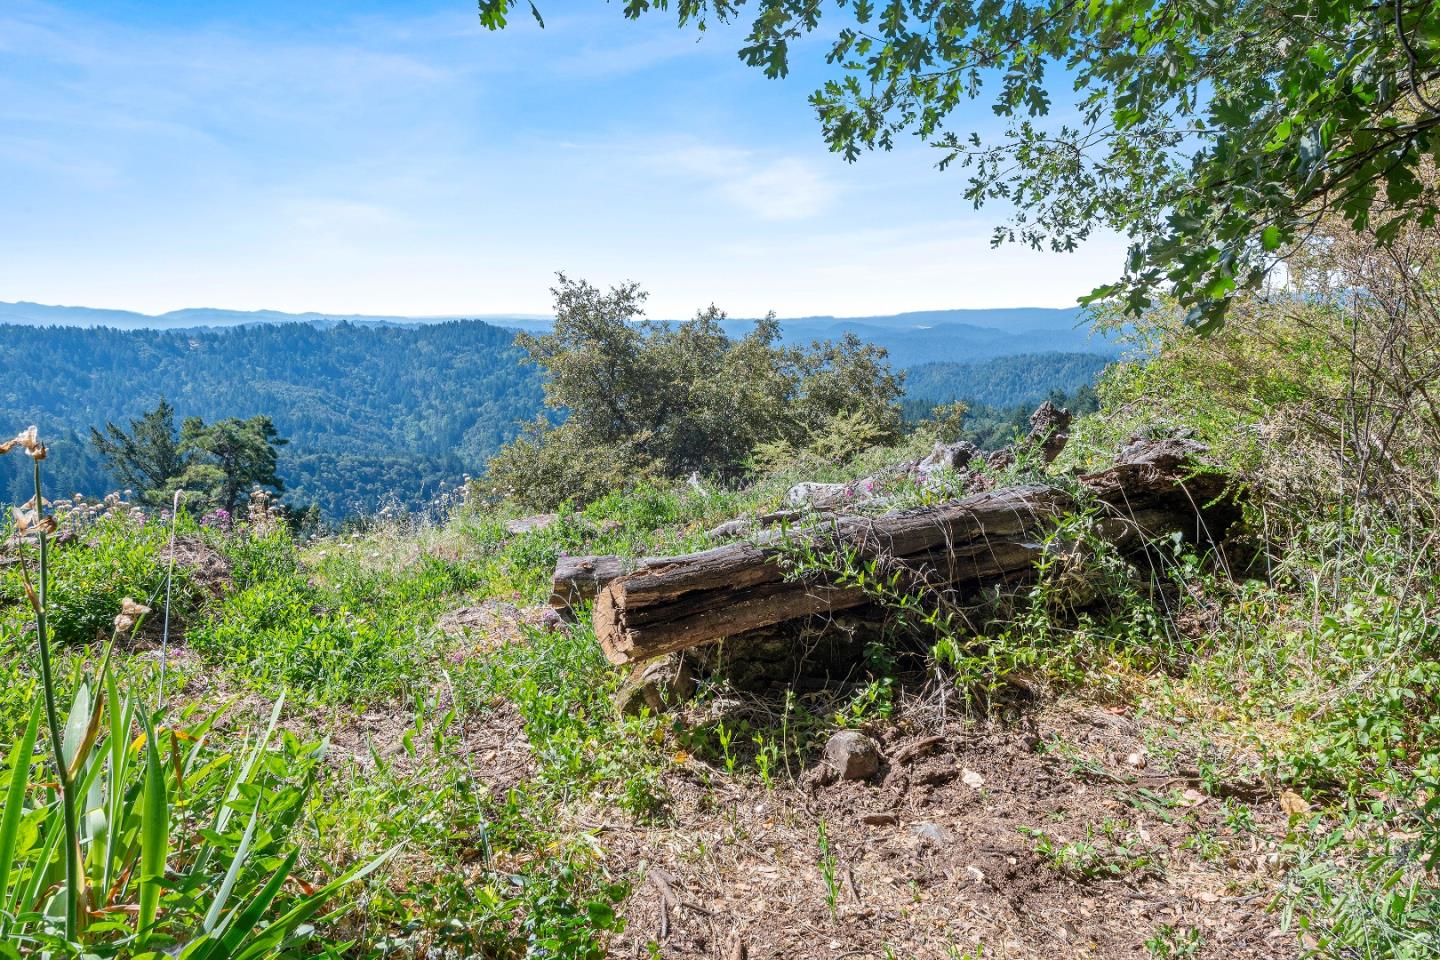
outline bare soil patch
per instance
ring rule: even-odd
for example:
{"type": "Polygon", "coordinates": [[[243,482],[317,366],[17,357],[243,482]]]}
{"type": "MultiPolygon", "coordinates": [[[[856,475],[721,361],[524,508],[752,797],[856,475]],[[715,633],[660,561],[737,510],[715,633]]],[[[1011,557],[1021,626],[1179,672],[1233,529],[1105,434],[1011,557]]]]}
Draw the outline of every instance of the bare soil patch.
{"type": "Polygon", "coordinates": [[[668,958],[960,958],[982,946],[984,958],[1152,957],[1147,941],[1162,937],[1188,951],[1170,955],[1221,958],[1289,958],[1297,956],[1296,939],[1267,908],[1280,880],[1270,849],[1285,831],[1285,816],[1273,797],[1223,801],[1204,794],[1185,775],[1147,769],[1143,725],[1087,705],[1055,706],[1013,725],[950,722],[922,731],[879,731],[887,762],[873,781],[779,786],[742,786],[692,760],[669,776],[673,819],[661,826],[606,824],[612,867],[641,877],[624,909],[630,926],[611,946],[615,957],[648,956],[651,942],[668,958]],[[818,837],[822,820],[829,840],[833,886],[827,885],[818,837]]]}
{"type": "Polygon", "coordinates": [[[435,627],[452,639],[469,640],[474,646],[473,652],[481,652],[526,640],[528,631],[538,630],[548,632],[556,628],[560,622],[558,614],[548,607],[537,606],[523,607],[504,601],[490,599],[473,606],[459,607],[439,617],[435,627]]]}

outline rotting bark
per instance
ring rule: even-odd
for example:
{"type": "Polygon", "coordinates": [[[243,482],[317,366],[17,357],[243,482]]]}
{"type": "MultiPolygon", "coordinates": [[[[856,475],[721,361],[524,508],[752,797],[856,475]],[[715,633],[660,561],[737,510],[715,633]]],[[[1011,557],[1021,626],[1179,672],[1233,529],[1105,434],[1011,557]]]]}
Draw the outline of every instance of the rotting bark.
{"type": "MultiPolygon", "coordinates": [[[[608,659],[617,664],[635,662],[785,622],[856,608],[872,601],[863,591],[787,578],[782,561],[787,550],[773,531],[755,542],[738,542],[687,555],[644,560],[634,569],[601,584],[600,573],[617,567],[593,562],[590,572],[599,589],[594,608],[594,626],[608,659]]],[[[1030,485],[985,491],[947,504],[895,512],[878,517],[843,517],[786,532],[787,541],[809,540],[856,550],[863,557],[886,556],[927,586],[963,595],[1030,576],[1041,554],[1046,533],[1079,505],[1071,495],[1052,486],[1030,485]]],[[[1225,478],[1213,472],[1196,473],[1204,447],[1192,441],[1171,439],[1133,442],[1109,468],[1077,478],[1086,502],[1100,511],[1099,534],[1123,550],[1136,550],[1156,537],[1179,533],[1196,542],[1218,542],[1238,514],[1233,502],[1223,498],[1225,478]]]]}
{"type": "Polygon", "coordinates": [[[559,558],[552,579],[551,606],[569,619],[574,618],[576,608],[594,600],[602,587],[626,572],[625,564],[621,557],[602,555],[588,556],[563,556],[559,558]]]}

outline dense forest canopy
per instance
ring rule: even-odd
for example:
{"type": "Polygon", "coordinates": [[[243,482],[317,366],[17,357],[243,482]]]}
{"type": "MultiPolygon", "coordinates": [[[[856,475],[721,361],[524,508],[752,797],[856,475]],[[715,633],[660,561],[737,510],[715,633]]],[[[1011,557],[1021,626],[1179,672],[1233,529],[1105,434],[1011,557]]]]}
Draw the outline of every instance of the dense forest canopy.
{"type": "Polygon", "coordinates": [[[1094,384],[1113,358],[1092,354],[1069,353],[1039,353],[996,358],[982,363],[928,363],[910,367],[905,371],[906,409],[922,409],[958,400],[1001,407],[1034,404],[1056,390],[1072,393],[1094,384]]]}
{"type": "MultiPolygon", "coordinates": [[[[176,423],[195,415],[209,422],[266,415],[288,443],[279,449],[277,471],[293,507],[316,505],[332,520],[375,510],[388,503],[417,508],[483,470],[488,459],[542,410],[542,371],[522,363],[524,352],[513,343],[514,332],[474,320],[410,326],[278,324],[194,331],[3,327],[6,336],[30,362],[11,365],[0,389],[0,415],[8,424],[38,424],[49,438],[53,489],[95,495],[129,487],[138,495],[156,484],[110,470],[91,442],[91,431],[112,422],[123,425],[154,409],[163,396],[173,405],[176,423]]],[[[998,357],[967,364],[935,364],[916,368],[905,397],[906,419],[919,420],[937,403],[963,398],[972,404],[971,423],[1003,422],[1008,436],[1012,407],[1091,382],[1109,359],[1099,355],[1055,353],[998,357]],[[981,406],[1007,408],[990,417],[981,406]]],[[[25,501],[30,478],[19,461],[6,461],[0,489],[12,503],[25,501]]],[[[993,349],[1015,349],[1014,344],[962,339],[956,349],[987,358],[993,349]]],[[[999,332],[968,327],[995,337],[999,332]]]]}
{"type": "MultiPolygon", "coordinates": [[[[116,487],[89,443],[90,428],[136,418],[167,397],[180,419],[197,416],[209,421],[266,415],[289,444],[280,449],[278,470],[294,504],[316,504],[330,517],[374,510],[392,499],[416,507],[474,472],[541,406],[541,385],[534,370],[522,366],[511,332],[476,320],[415,327],[373,327],[342,324],[326,329],[300,323],[246,327],[223,331],[168,332],[140,330],[5,327],[14,354],[27,362],[10,364],[0,391],[0,415],[8,423],[37,424],[52,440],[54,489],[100,494],[116,487]]],[[[24,470],[8,464],[11,502],[26,500],[24,470]]]]}

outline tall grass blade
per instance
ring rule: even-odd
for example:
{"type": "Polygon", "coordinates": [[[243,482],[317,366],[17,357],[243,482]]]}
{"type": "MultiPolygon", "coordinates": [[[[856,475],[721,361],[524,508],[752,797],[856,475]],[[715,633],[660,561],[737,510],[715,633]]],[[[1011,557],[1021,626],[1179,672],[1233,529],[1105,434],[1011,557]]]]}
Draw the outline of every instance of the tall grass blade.
{"type": "Polygon", "coordinates": [[[116,843],[123,826],[121,814],[125,802],[124,789],[129,768],[127,745],[131,719],[130,700],[120,698],[117,682],[112,672],[106,672],[103,677],[109,708],[109,752],[108,775],[110,787],[106,795],[108,829],[103,847],[104,866],[100,889],[107,894],[112,888],[115,878],[114,870],[118,855],[116,843]]]}
{"type": "MultiPolygon", "coordinates": [[[[285,701],[283,691],[274,705],[265,731],[246,754],[241,766],[230,783],[222,803],[218,806],[211,830],[217,834],[223,834],[234,812],[233,803],[239,795],[240,786],[250,781],[260,758],[275,730],[285,701]]],[[[207,844],[198,855],[190,873],[199,876],[207,865],[214,849],[213,845],[207,844]]]]}
{"type": "Polygon", "coordinates": [[[195,960],[227,960],[259,923],[293,869],[299,855],[299,850],[293,850],[285,859],[251,901],[236,915],[232,916],[222,936],[213,942],[210,948],[197,956],[195,960]]]}
{"type": "Polygon", "coordinates": [[[0,814],[0,930],[4,929],[5,906],[8,902],[12,866],[15,856],[32,758],[42,712],[41,702],[37,699],[24,732],[19,740],[12,748],[9,759],[10,777],[5,792],[4,810],[0,814]]]}
{"type": "Polygon", "coordinates": [[[162,638],[160,656],[158,695],[163,706],[165,700],[165,684],[170,626],[173,576],[175,564],[176,544],[179,505],[183,491],[178,489],[174,493],[170,520],[168,560],[165,581],[165,592],[162,627],[162,638]]]}
{"type": "MultiPolygon", "coordinates": [[[[66,834],[63,818],[49,815],[44,821],[46,827],[38,851],[38,858],[28,876],[23,876],[14,893],[14,915],[39,908],[42,895],[49,885],[57,881],[63,881],[63,875],[53,862],[66,834]]],[[[55,804],[62,802],[57,799],[55,804]]]]}
{"type": "Polygon", "coordinates": [[[150,932],[155,922],[164,881],[165,862],[168,849],[169,812],[165,765],[165,759],[156,740],[153,723],[149,716],[142,714],[144,720],[147,751],[141,819],[141,870],[137,932],[143,940],[150,932]]]}
{"type": "MultiPolygon", "coordinates": [[[[400,849],[397,845],[368,862],[355,867],[305,899],[272,923],[256,941],[248,945],[239,953],[234,955],[236,960],[257,960],[272,955],[276,948],[301,925],[317,915],[326,905],[332,896],[346,886],[367,876],[391,858],[400,849]]],[[[232,944],[224,953],[227,958],[244,939],[240,937],[234,937],[232,944]]],[[[238,927],[227,931],[226,941],[239,931],[238,927]]],[[[286,863],[293,870],[293,853],[292,859],[286,863]]]]}
{"type": "Polygon", "coordinates": [[[207,933],[212,932],[215,928],[248,856],[258,822],[260,807],[257,803],[251,814],[248,824],[220,887],[209,908],[203,922],[202,929],[207,933]]]}

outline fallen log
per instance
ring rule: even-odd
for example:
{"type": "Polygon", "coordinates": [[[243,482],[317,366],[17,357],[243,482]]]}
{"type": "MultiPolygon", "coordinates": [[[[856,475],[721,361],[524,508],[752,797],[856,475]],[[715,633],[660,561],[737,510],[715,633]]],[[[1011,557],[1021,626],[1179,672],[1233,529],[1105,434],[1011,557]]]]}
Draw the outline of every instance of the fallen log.
{"type": "Polygon", "coordinates": [[[576,608],[594,600],[602,587],[626,572],[624,561],[619,556],[563,556],[559,558],[552,579],[550,606],[566,617],[573,619],[576,608]]]}
{"type": "MultiPolygon", "coordinates": [[[[886,556],[926,586],[965,593],[1030,576],[1044,548],[1043,537],[1061,517],[1077,509],[1076,499],[1056,487],[1033,485],[986,491],[947,504],[895,512],[877,517],[841,517],[826,523],[788,532],[785,545],[770,537],[758,542],[738,542],[687,555],[652,559],[600,587],[593,613],[596,635],[613,664],[634,662],[784,622],[855,608],[873,600],[861,590],[786,578],[784,560],[790,545],[807,541],[853,549],[864,557],[886,556]]],[[[1132,443],[1110,468],[1078,478],[1101,515],[1100,534],[1124,550],[1136,549],[1158,536],[1179,532],[1197,541],[1218,541],[1237,514],[1232,503],[1217,500],[1225,490],[1222,476],[1195,472],[1202,445],[1181,439],[1132,443]]]]}

